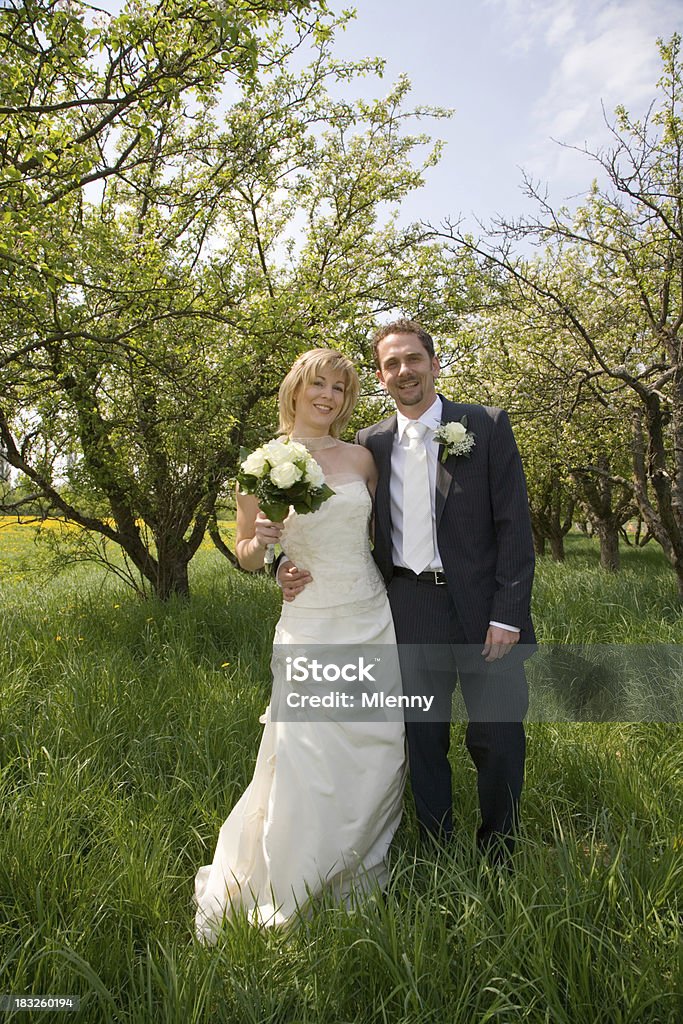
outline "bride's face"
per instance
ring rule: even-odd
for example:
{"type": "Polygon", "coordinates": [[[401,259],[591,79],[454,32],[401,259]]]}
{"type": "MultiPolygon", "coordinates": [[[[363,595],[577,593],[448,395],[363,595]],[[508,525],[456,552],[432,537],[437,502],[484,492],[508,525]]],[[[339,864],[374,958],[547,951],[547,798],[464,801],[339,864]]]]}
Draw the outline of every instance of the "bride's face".
{"type": "Polygon", "coordinates": [[[295,404],[295,432],[305,436],[305,429],[317,433],[326,433],[340,414],[343,405],[346,385],[344,378],[332,371],[322,370],[309,384],[301,386],[296,395],[295,404]]]}

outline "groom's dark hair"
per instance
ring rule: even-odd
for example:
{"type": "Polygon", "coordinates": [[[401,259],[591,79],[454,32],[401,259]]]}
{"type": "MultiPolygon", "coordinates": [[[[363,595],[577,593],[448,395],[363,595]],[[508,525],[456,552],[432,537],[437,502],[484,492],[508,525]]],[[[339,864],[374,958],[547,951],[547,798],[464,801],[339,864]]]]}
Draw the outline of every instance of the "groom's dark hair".
{"type": "Polygon", "coordinates": [[[416,321],[401,318],[382,326],[376,331],[373,337],[373,354],[376,366],[380,368],[378,353],[378,344],[390,334],[413,334],[418,337],[431,359],[436,355],[432,337],[416,321]]]}

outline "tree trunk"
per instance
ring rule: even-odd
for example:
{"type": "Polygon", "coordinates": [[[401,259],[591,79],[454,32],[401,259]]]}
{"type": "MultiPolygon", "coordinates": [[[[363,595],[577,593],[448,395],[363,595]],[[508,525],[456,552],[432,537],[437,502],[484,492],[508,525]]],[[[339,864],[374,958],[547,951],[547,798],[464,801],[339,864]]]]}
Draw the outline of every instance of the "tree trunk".
{"type": "Polygon", "coordinates": [[[564,562],[565,558],[564,545],[564,535],[561,533],[550,537],[550,542],[551,554],[554,561],[559,562],[564,562]]]}
{"type": "Polygon", "coordinates": [[[161,601],[167,601],[173,596],[189,598],[189,591],[188,562],[183,556],[168,553],[164,558],[158,558],[156,578],[151,581],[156,595],[161,601]]]}
{"type": "Polygon", "coordinates": [[[545,555],[546,545],[546,538],[543,532],[532,523],[532,529],[534,548],[536,556],[541,556],[545,555]]]}
{"type": "Polygon", "coordinates": [[[619,537],[617,528],[613,523],[604,521],[597,524],[597,528],[600,544],[600,563],[602,568],[610,572],[618,572],[620,568],[619,537]]]}

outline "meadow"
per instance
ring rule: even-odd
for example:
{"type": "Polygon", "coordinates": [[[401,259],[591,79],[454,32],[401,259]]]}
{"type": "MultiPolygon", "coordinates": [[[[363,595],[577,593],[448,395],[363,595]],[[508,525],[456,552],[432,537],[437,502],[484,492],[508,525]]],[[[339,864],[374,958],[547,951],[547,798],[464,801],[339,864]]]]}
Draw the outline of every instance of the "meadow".
{"type": "MultiPolygon", "coordinates": [[[[295,932],[259,931],[240,921],[226,929],[217,948],[204,949],[193,938],[192,890],[195,870],[210,859],[221,822],[250,778],[269,689],[270,638],[281,598],[271,579],[237,573],[208,546],[194,560],[190,603],[142,601],[96,567],[80,566],[52,579],[37,569],[31,531],[17,527],[0,531],[0,798],[4,815],[0,841],[0,994],[75,995],[81,1008],[73,1014],[6,1012],[3,1019],[134,1024],[286,1024],[404,1023],[667,1024],[683,1019],[683,955],[681,943],[683,876],[683,737],[679,723],[530,723],[523,829],[511,873],[483,865],[473,852],[476,806],[474,774],[462,741],[462,724],[453,725],[453,766],[458,842],[447,851],[419,847],[410,800],[393,849],[391,884],[386,897],[346,911],[323,899],[295,932]]],[[[602,573],[593,541],[570,536],[566,564],[539,561],[534,609],[541,640],[548,642],[683,644],[683,623],[672,577],[655,547],[623,551],[624,571],[613,577],[602,573]]]]}

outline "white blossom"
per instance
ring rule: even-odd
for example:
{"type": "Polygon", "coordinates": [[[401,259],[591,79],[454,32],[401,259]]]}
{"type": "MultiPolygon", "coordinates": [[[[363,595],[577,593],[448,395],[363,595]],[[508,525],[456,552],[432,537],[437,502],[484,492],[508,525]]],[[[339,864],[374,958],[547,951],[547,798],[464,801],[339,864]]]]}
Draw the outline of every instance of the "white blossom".
{"type": "Polygon", "coordinates": [[[267,460],[271,466],[277,466],[292,461],[292,454],[290,446],[286,443],[276,438],[268,442],[263,448],[267,460]]]}
{"type": "Polygon", "coordinates": [[[263,448],[258,448],[247,457],[241,464],[241,468],[244,473],[257,477],[261,477],[264,472],[267,460],[266,455],[263,448]]]}
{"type": "Polygon", "coordinates": [[[270,479],[276,487],[286,489],[290,487],[302,477],[302,471],[294,462],[288,461],[279,464],[273,467],[270,473],[270,479]]]}
{"type": "Polygon", "coordinates": [[[321,487],[324,482],[324,475],[320,466],[316,460],[310,457],[306,462],[305,481],[315,488],[321,487]]]}
{"type": "Polygon", "coordinates": [[[462,441],[465,437],[467,432],[465,427],[460,421],[446,423],[441,427],[441,431],[444,436],[445,443],[453,443],[462,441]]]}

